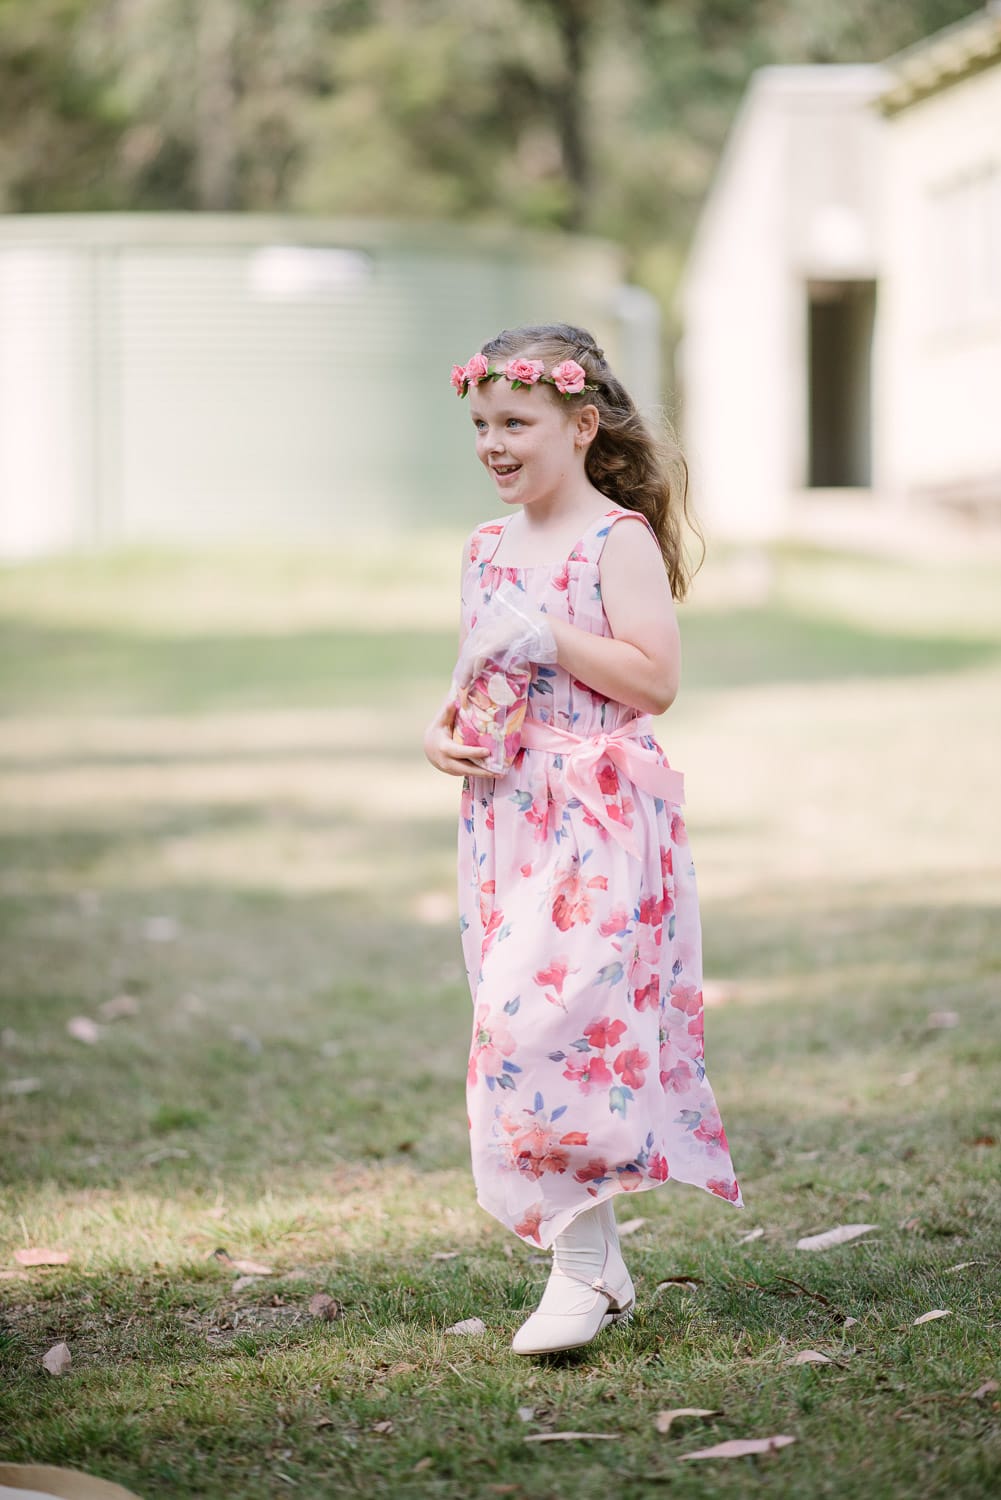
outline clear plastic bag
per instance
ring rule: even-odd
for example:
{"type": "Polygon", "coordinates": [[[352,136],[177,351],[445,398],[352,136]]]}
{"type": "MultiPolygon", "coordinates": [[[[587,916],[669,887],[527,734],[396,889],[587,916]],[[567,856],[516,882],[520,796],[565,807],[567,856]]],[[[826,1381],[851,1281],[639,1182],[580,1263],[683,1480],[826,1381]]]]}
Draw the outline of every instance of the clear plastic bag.
{"type": "Polygon", "coordinates": [[[467,636],[452,676],[452,699],[457,707],[453,737],[463,744],[488,747],[491,753],[479,763],[495,776],[508,771],[519,749],[533,666],[557,661],[556,641],[545,615],[526,604],[524,592],[505,579],[493,590],[489,602],[467,636]]]}

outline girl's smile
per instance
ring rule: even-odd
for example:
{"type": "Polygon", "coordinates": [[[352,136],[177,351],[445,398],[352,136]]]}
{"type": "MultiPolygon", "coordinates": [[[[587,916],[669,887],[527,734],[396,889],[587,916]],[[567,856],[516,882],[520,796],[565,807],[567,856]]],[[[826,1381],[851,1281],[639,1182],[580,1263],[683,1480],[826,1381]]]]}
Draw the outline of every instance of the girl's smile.
{"type": "Polygon", "coordinates": [[[471,415],[475,430],[477,456],[491,475],[497,491],[505,500],[522,504],[553,500],[582,467],[581,456],[575,450],[573,421],[542,388],[512,390],[509,380],[483,384],[471,393],[471,415]]]}

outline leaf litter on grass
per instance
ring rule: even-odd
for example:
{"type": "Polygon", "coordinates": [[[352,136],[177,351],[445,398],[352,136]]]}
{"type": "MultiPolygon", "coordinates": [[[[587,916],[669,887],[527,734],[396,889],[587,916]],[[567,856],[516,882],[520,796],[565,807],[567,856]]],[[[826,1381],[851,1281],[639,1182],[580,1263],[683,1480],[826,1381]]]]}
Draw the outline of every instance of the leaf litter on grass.
{"type": "MultiPolygon", "coordinates": [[[[63,922],[59,891],[77,913],[80,877],[75,846],[57,835],[37,842],[32,855],[51,890],[26,914],[19,971],[7,977],[10,997],[30,1008],[0,1037],[19,1073],[38,1072],[52,1101],[50,1143],[32,1132],[16,1133],[21,1177],[15,1186],[14,1208],[27,1207],[37,1241],[86,1245],[121,1269],[96,1292],[96,1317],[119,1318],[124,1298],[136,1311],[136,1324],[157,1329],[155,1298],[139,1306],[137,1288],[152,1268],[168,1267],[157,1295],[171,1304],[164,1324],[191,1330],[181,1306],[198,1310],[197,1329],[205,1335],[206,1284],[202,1266],[192,1277],[189,1243],[208,1249],[221,1228],[207,1229],[205,1205],[186,1186],[197,1175],[199,1190],[218,1172],[231,1211],[258,1214],[246,1243],[286,1248],[277,1225],[318,1154],[349,1160],[379,1134],[383,1110],[396,1092],[408,1110],[422,1113],[433,1091],[436,1106],[451,1086],[449,1051],[465,1013],[457,993],[461,974],[447,977],[446,964],[455,963],[435,927],[399,921],[417,884],[431,891],[446,877],[447,836],[435,854],[427,837],[438,817],[445,827],[445,798],[394,844],[394,828],[327,800],[332,748],[340,768],[353,770],[344,760],[327,711],[295,713],[295,721],[261,711],[252,734],[205,701],[203,721],[169,702],[154,716],[129,720],[106,713],[99,726],[106,768],[94,805],[111,836],[107,855],[101,854],[87,883],[101,891],[74,918],[66,953],[80,953],[75,965],[53,944],[46,983],[56,973],[72,1006],[111,1021],[97,1001],[141,983],[144,1041],[155,1040],[158,1051],[147,1058],[137,1051],[126,1075],[116,1054],[135,1040],[138,1026],[103,1029],[104,1045],[70,1047],[101,1091],[96,1103],[84,1094],[74,1117],[74,1092],[43,1070],[39,1031],[31,1006],[41,1007],[49,991],[35,981],[35,955],[45,941],[53,909],[63,922]],[[103,1187],[92,1200],[89,1176],[78,1195],[61,1180],[67,1158],[58,1130],[100,1132],[109,1141],[123,1128],[113,1108],[120,1079],[133,1076],[143,1086],[154,1067],[169,1066],[181,1024],[200,1024],[218,1014],[221,1037],[232,1020],[264,1045],[252,1060],[253,1041],[228,1038],[214,1075],[209,1068],[188,1077],[192,1054],[179,1050],[178,1087],[205,1087],[229,1099],[235,1089],[252,1089],[251,1111],[228,1112],[218,1132],[185,1140],[191,1156],[163,1158],[153,1189],[139,1183],[134,1208],[128,1191],[103,1187]],[[211,823],[217,789],[206,768],[188,762],[199,733],[220,743],[226,761],[240,755],[240,740],[253,740],[276,815],[261,819],[250,857],[236,839],[230,859],[214,867],[211,823]],[[177,801],[164,821],[157,776],[151,776],[134,813],[114,799],[114,758],[128,733],[176,763],[164,765],[177,801]],[[427,1058],[407,1061],[398,1071],[382,1040],[418,984],[423,1025],[438,1025],[427,1058]],[[374,1047],[388,1074],[380,1097],[353,1086],[353,1044],[340,1031],[332,1042],[331,1004],[342,1006],[357,1025],[358,1047],[374,1047]],[[292,971],[302,978],[301,1047],[290,1021],[286,1043],[272,1020],[278,984],[292,971]],[[373,958],[384,949],[410,954],[408,943],[427,942],[398,987],[386,969],[370,984],[373,958]],[[157,945],[142,936],[147,912],[173,912],[186,941],[157,945]],[[315,855],[300,843],[292,805],[316,821],[323,847],[315,855]],[[316,1094],[297,1087],[328,1040],[327,1072],[316,1094]],[[304,777],[302,754],[285,755],[291,742],[303,752],[323,752],[316,778],[304,777]],[[329,1064],[342,1057],[344,1098],[332,1101],[329,1064]],[[250,878],[255,892],[250,922],[235,890],[250,878]],[[339,921],[330,891],[359,899],[339,921]],[[121,932],[141,955],[118,960],[121,932]],[[297,882],[306,857],[312,890],[297,882]],[[161,984],[149,965],[170,964],[161,984]],[[383,1010],[372,1002],[378,987],[388,998],[383,1010]],[[175,811],[183,805],[184,826],[179,837],[175,811]],[[180,994],[205,998],[177,1007],[180,994]],[[261,1183],[276,1202],[261,1203],[261,1183]],[[282,1123],[283,1099],[295,1104],[282,1123]],[[331,977],[331,952],[337,952],[337,975],[331,977]],[[174,855],[189,850],[180,869],[174,855]]],[[[759,1198],[753,1210],[769,1228],[756,1235],[767,1271],[757,1271],[758,1283],[733,1280],[733,1271],[756,1263],[756,1253],[731,1248],[731,1232],[678,1195],[680,1246],[693,1245],[706,1229],[698,1254],[689,1255],[690,1273],[657,1279],[671,1262],[656,1247],[645,1252],[650,1309],[705,1308],[704,1326],[717,1332],[703,1352],[715,1372],[711,1386],[693,1378],[698,1351],[678,1348],[681,1400],[724,1402],[738,1435],[786,1425],[758,1421],[760,1399],[783,1405],[791,1389],[824,1383],[822,1416],[800,1436],[803,1493],[817,1493],[835,1475],[840,1490],[854,1499],[877,1490],[853,1467],[851,1458],[860,1440],[874,1448],[893,1431],[876,1398],[851,1411],[846,1391],[831,1388],[838,1376],[782,1368],[784,1355],[823,1339],[833,1323],[848,1330],[855,1321],[838,1310],[854,1305],[867,1326],[906,1331],[914,1279],[939,1271],[933,1247],[917,1235],[858,1236],[852,1243],[873,1246],[857,1256],[849,1248],[812,1259],[811,1289],[773,1272],[793,1272],[806,1260],[792,1250],[797,1231],[850,1217],[859,1188],[870,1193],[884,1223],[895,1226],[904,1214],[927,1222],[928,1201],[960,1200],[953,1184],[966,1188],[962,1215],[955,1206],[943,1211],[969,1240],[951,1250],[958,1273],[949,1285],[955,1315],[906,1343],[934,1349],[948,1384],[974,1421],[994,1421],[997,1393],[969,1337],[981,1276],[975,1271],[996,1262],[975,1257],[991,1256],[986,1144],[951,1162],[936,1147],[996,1134],[995,1122],[969,1109],[962,1120],[963,1098],[973,1082],[988,1083],[988,1040],[963,1054],[973,1002],[986,1005],[986,982],[978,966],[991,930],[978,910],[985,893],[976,867],[976,834],[963,830],[959,803],[929,809],[924,799],[905,806],[908,777],[893,781],[900,806],[864,805],[849,795],[866,780],[879,785],[884,764],[865,737],[869,723],[889,726],[881,740],[903,742],[909,727],[928,723],[924,699],[931,680],[866,682],[864,636],[852,639],[852,658],[841,662],[842,681],[828,672],[820,691],[801,660],[795,681],[762,684],[760,695],[736,687],[701,693],[705,726],[689,726],[693,764],[698,764],[709,788],[708,807],[718,795],[719,822],[697,828],[707,916],[726,968],[750,971],[741,993],[756,1010],[720,1008],[715,1014],[722,1081],[733,1067],[735,1140],[744,1132],[748,1177],[759,1198]],[[856,782],[829,751],[831,718],[847,716],[856,732],[856,782]],[[940,833],[950,834],[948,878],[931,891],[923,867],[915,863],[919,828],[922,848],[943,849],[940,833]],[[733,761],[729,728],[743,725],[751,797],[744,785],[730,795],[727,766],[733,761]],[[926,1120],[903,1117],[915,1093],[892,1086],[906,1068],[919,1080],[926,1120]],[[925,1026],[932,1005],[953,1006],[963,1025],[925,1026]],[[789,738],[778,779],[767,769],[782,738],[789,738]],[[922,924],[917,917],[948,904],[949,921],[922,924]],[[817,799],[817,767],[839,795],[817,799]],[[857,1415],[848,1442],[836,1434],[838,1420],[857,1415]],[[840,858],[850,842],[867,867],[840,858]],[[781,1073],[769,1074],[777,1039],[781,1048],[781,1073]],[[852,808],[869,819],[863,840],[852,808]],[[804,1165],[793,1181],[781,1161],[804,1165]],[[743,1379],[752,1377],[761,1394],[751,1399],[743,1379]]],[[[366,1196],[369,1210],[359,1211],[353,1238],[338,1246],[336,1280],[331,1280],[326,1240],[309,1275],[367,1313],[373,1330],[392,1338],[402,1319],[409,1342],[407,1359],[388,1368],[426,1382],[421,1398],[428,1442],[452,1428],[459,1443],[471,1436],[471,1401],[479,1400],[477,1382],[437,1385],[448,1378],[441,1336],[442,1281],[466,1277],[466,1261],[449,1270],[428,1263],[427,1219],[421,1206],[408,1218],[396,1191],[401,1178],[382,1176],[365,1161],[359,1191],[366,1196]],[[391,1227],[393,1256],[382,1247],[391,1227]]],[[[363,1433],[375,1418],[394,1419],[403,1431],[396,1408],[371,1407],[371,1385],[388,1374],[372,1360],[352,1320],[325,1339],[326,1330],[298,1308],[304,1342],[285,1354],[303,1360],[303,1387],[320,1371],[308,1364],[322,1345],[322,1384],[329,1391],[333,1372],[343,1410],[337,1410],[336,1437],[346,1428],[363,1433]]],[[[971,1449],[944,1425],[935,1427],[938,1397],[915,1409],[914,1442],[887,1459],[887,1492],[920,1493],[925,1472],[913,1468],[918,1450],[940,1454],[937,1481],[956,1497],[973,1497],[979,1477],[964,1465],[971,1449]]],[[[214,1433],[227,1434],[229,1380],[235,1374],[249,1383],[269,1378],[272,1360],[227,1347],[225,1368],[212,1362],[213,1346],[232,1341],[231,1318],[220,1311],[208,1348],[197,1351],[207,1420],[214,1433]]],[[[957,745],[987,743],[984,707],[997,680],[974,663],[966,676],[942,671],[933,680],[957,745]]],[[[601,1404],[573,1406],[595,1381],[627,1379],[618,1350],[546,1375],[562,1391],[546,1424],[597,1429],[601,1404]]],[[[55,1270],[43,1298],[44,1270],[14,1271],[30,1284],[12,1289],[33,1312],[18,1323],[33,1327],[37,1351],[59,1333],[91,1360],[91,1349],[60,1319],[65,1272],[55,1270]]],[[[447,1247],[473,1246],[456,1227],[472,1210],[462,1167],[462,1129],[422,1141],[422,1165],[464,1186],[450,1190],[458,1219],[439,1233],[447,1247]]],[[[511,1285],[524,1272],[521,1251],[501,1246],[479,1305],[492,1328],[505,1322],[511,1285]]],[[[887,1337],[876,1376],[865,1389],[873,1399],[890,1387],[910,1388],[922,1397],[932,1373],[899,1359],[887,1337]]],[[[57,1432],[58,1381],[28,1384],[28,1419],[41,1434],[57,1432]]],[[[646,1400],[654,1412],[664,1401],[664,1354],[661,1341],[647,1373],[637,1365],[628,1400],[646,1400]]],[[[681,1419],[666,1441],[653,1422],[620,1454],[670,1456],[697,1418],[681,1419]]],[[[101,1374],[140,1411],[151,1384],[129,1384],[130,1368],[106,1352],[101,1374]]],[[[511,1390],[477,1365],[486,1410],[509,1412],[511,1390]]],[[[464,1473],[460,1481],[436,1465],[427,1491],[454,1500],[471,1491],[464,1473]]],[[[274,1398],[260,1432],[250,1425],[240,1433],[248,1455],[267,1451],[274,1398]]],[[[551,1459],[583,1455],[590,1440],[555,1436],[551,1459]]],[[[607,1493],[607,1474],[580,1474],[580,1500],[607,1493]]],[[[241,1309],[241,1330],[267,1325],[267,1307],[241,1309]]],[[[375,1493],[374,1471],[360,1466],[354,1493],[375,1493]]],[[[390,1150],[413,1126],[386,1124],[384,1148],[390,1150]]],[[[57,815],[79,819],[89,810],[66,795],[57,815]]],[[[236,1281],[210,1273],[209,1299],[225,1281],[226,1310],[236,1281]]],[[[25,1119],[39,1101],[3,1095],[4,1109],[23,1107],[25,1119]]],[[[767,1451],[752,1463],[770,1464],[773,1439],[734,1437],[733,1442],[765,1443],[767,1451]]],[[[412,724],[393,718],[397,738],[415,743],[412,724]]],[[[52,774],[58,776],[63,729],[52,740],[52,774]]],[[[311,1186],[301,1188],[308,1213],[332,1227],[310,1198],[311,1186]]],[[[469,1284],[480,1298],[480,1264],[472,1256],[469,1284]]],[[[323,1485],[308,1469],[297,1477],[304,1491],[323,1485]]],[[[206,1461],[221,1491],[232,1475],[206,1461]]],[[[590,1439],[591,1453],[615,1437],[599,1431],[590,1439]]],[[[27,737],[44,733],[42,720],[22,726],[27,737]]],[[[384,1467],[394,1444],[375,1443],[384,1467]]],[[[768,647],[776,661],[786,649],[778,637],[768,647]]],[[[50,778],[44,754],[38,764],[39,784],[50,778]]],[[[412,1457],[395,1478],[406,1488],[412,1457]]],[[[385,680],[372,681],[383,698],[392,693],[385,680]]],[[[542,1473],[547,1442],[534,1455],[542,1473]]],[[[495,1485],[497,1492],[516,1493],[518,1485],[495,1485]]],[[[81,1419],[92,1415],[80,1392],[81,1419]]],[[[985,791],[994,784],[985,758],[985,791]]],[[[175,1391],[163,1399],[170,1419],[175,1391]]],[[[306,1422],[334,1419],[311,1411],[306,1422]]],[[[326,1178],[315,1191],[329,1196],[326,1178]]]]}

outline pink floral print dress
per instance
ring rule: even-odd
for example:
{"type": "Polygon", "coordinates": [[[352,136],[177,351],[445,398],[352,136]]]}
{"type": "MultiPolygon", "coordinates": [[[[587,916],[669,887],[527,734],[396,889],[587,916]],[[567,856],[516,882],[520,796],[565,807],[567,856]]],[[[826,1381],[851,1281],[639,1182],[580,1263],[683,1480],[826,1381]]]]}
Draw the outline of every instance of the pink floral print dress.
{"type": "MultiPolygon", "coordinates": [[[[694,869],[679,804],[644,791],[625,776],[611,754],[594,761],[592,794],[585,799],[570,790],[559,750],[523,747],[506,775],[464,781],[459,824],[459,907],[463,952],[474,1007],[467,1094],[473,1173],[480,1205],[527,1242],[548,1247],[579,1213],[618,1192],[646,1190],[673,1178],[743,1206],[704,1062],[701,937],[694,869]]],[[[471,628],[502,577],[524,590],[529,603],[595,634],[612,635],[601,601],[599,561],[606,536],[623,519],[649,525],[638,513],[615,506],[600,518],[559,565],[512,568],[492,565],[507,519],[486,523],[473,532],[462,592],[463,622],[471,628]]],[[[645,715],[596,693],[558,666],[535,668],[529,694],[528,718],[582,738],[608,734],[645,715]]],[[[645,733],[639,740],[648,759],[668,767],[656,738],[645,733]]]]}

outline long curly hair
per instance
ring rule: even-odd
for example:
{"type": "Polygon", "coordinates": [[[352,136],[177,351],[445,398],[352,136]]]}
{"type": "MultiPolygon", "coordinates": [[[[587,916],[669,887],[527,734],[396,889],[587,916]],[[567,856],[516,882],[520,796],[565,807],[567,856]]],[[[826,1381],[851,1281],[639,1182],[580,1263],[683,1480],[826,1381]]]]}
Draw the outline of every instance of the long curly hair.
{"type": "Polygon", "coordinates": [[[667,422],[662,433],[653,434],[606,360],[604,353],[587,330],[562,323],[506,329],[481,346],[483,355],[492,360],[520,357],[542,359],[548,369],[568,358],[577,361],[586,371],[588,384],[597,388],[568,398],[561,395],[550,385],[539,386],[541,399],[552,399],[571,412],[575,406],[593,404],[599,412],[599,428],[586,454],[586,472],[591,484],[617,504],[645,515],[657,535],[675,600],[685,599],[691,580],[705,556],[704,537],[688,506],[688,466],[667,422]],[[684,550],[684,527],[686,523],[698,539],[702,554],[693,568],[684,550]]]}

